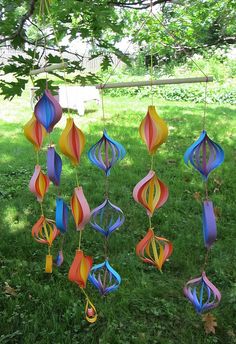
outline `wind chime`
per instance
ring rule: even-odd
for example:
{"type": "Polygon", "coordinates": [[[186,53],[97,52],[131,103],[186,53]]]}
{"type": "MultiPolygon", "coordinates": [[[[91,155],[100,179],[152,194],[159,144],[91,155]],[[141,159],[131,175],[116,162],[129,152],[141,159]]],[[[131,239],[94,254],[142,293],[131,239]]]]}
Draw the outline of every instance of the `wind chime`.
{"type": "MultiPolygon", "coordinates": [[[[112,233],[124,223],[125,218],[122,210],[111,202],[109,195],[109,181],[112,168],[118,161],[123,159],[126,153],[124,148],[121,144],[109,137],[105,127],[101,139],[91,147],[88,153],[88,157],[91,162],[105,173],[105,198],[103,203],[91,211],[78,178],[77,169],[85,144],[85,137],[83,133],[75,124],[73,119],[68,115],[66,126],[61,135],[59,142],[61,152],[70,159],[75,169],[76,183],[71,200],[71,208],[75,223],[76,229],[79,233],[79,243],[68,276],[69,280],[76,283],[86,298],[85,315],[88,322],[93,323],[97,320],[97,313],[85,290],[88,279],[98,290],[101,295],[105,296],[118,288],[121,282],[121,276],[111,267],[108,249],[109,239],[112,233]],[[92,257],[86,256],[81,248],[82,233],[85,227],[90,222],[91,227],[104,236],[104,262],[92,266],[93,262],[92,257]]],[[[41,209],[41,216],[32,229],[32,234],[36,241],[48,245],[45,270],[48,274],[52,272],[53,260],[51,253],[51,247],[56,237],[61,234],[62,238],[60,251],[55,261],[56,266],[60,266],[63,261],[63,255],[62,248],[64,240],[64,234],[67,230],[69,210],[68,206],[60,196],[59,188],[62,169],[62,161],[49,135],[62,116],[62,110],[59,104],[49,91],[46,83],[46,89],[34,108],[34,113],[31,119],[25,126],[24,131],[27,138],[34,146],[36,150],[36,162],[35,171],[30,182],[30,189],[37,198],[41,209]],[[58,196],[56,200],[56,208],[55,221],[45,217],[42,203],[51,181],[58,189],[58,196]],[[47,153],[47,175],[43,172],[39,162],[39,152],[42,147],[43,141],[48,132],[49,142],[47,153]]],[[[150,80],[146,81],[110,84],[107,83],[111,75],[103,85],[97,85],[97,89],[143,86],[151,85],[152,104],[148,108],[146,116],[140,124],[139,131],[142,141],[146,144],[148,152],[151,157],[151,164],[150,171],[135,187],[133,191],[134,200],[145,208],[148,218],[149,227],[145,237],[136,245],[136,253],[143,262],[153,265],[161,272],[163,265],[172,253],[173,249],[172,243],[164,237],[155,235],[152,220],[155,211],[163,206],[168,198],[168,188],[159,178],[154,170],[154,156],[161,145],[167,140],[168,132],[167,124],[159,117],[153,104],[153,85],[207,82],[213,81],[213,77],[193,78],[158,80],[153,80],[153,54],[151,49],[151,57],[150,80]]],[[[219,290],[206,278],[205,268],[209,251],[216,238],[216,224],[213,205],[208,196],[207,183],[209,173],[221,164],[225,158],[222,148],[211,140],[204,129],[205,121],[205,111],[203,130],[198,140],[186,151],[184,159],[186,164],[190,163],[202,174],[205,184],[206,198],[203,204],[203,228],[204,240],[207,251],[203,270],[201,276],[187,282],[183,292],[192,303],[199,314],[214,308],[219,304],[221,296],[219,290]]],[[[66,67],[61,53],[62,64],[56,64],[31,71],[31,75],[66,67]]],[[[49,0],[40,0],[41,15],[45,16],[45,8],[49,14],[49,0]]],[[[152,10],[152,0],[150,1],[151,9],[149,15],[142,23],[137,33],[143,28],[150,14],[156,17],[152,10]]],[[[103,98],[102,91],[102,102],[103,120],[105,120],[103,98]]],[[[113,73],[119,64],[118,62],[111,73],[113,73]]],[[[56,40],[56,33],[53,27],[56,40]]]]}
{"type": "Polygon", "coordinates": [[[202,207],[203,238],[206,251],[205,261],[201,272],[201,276],[190,280],[186,284],[184,288],[184,294],[193,305],[197,313],[200,314],[207,312],[218,306],[221,299],[221,294],[211,281],[207,278],[205,270],[210,250],[216,239],[217,235],[216,221],[213,204],[208,195],[208,177],[211,172],[223,163],[224,159],[224,152],[220,145],[210,139],[205,128],[206,98],[207,86],[205,89],[205,104],[203,120],[203,129],[199,138],[186,150],[184,157],[184,161],[186,165],[190,164],[201,174],[205,189],[205,198],[202,207]]]}
{"type": "MultiPolygon", "coordinates": [[[[61,248],[55,261],[56,266],[60,266],[63,262],[63,255],[62,248],[64,240],[64,234],[67,230],[68,223],[69,209],[67,205],[60,196],[59,188],[62,169],[62,161],[51,140],[50,135],[54,127],[62,117],[62,109],[58,102],[48,89],[47,76],[46,79],[46,89],[41,97],[35,106],[32,119],[25,125],[24,132],[28,140],[34,144],[37,154],[35,170],[30,182],[30,189],[35,195],[40,203],[42,213],[40,218],[33,227],[32,234],[36,241],[48,245],[48,253],[46,257],[46,263],[45,272],[52,273],[53,260],[50,249],[55,238],[61,233],[62,237],[61,248]],[[44,196],[48,189],[50,181],[58,188],[58,196],[56,200],[56,204],[55,221],[45,218],[42,203],[44,196]],[[49,143],[47,151],[47,175],[43,173],[39,161],[39,156],[38,152],[42,146],[43,140],[47,132],[49,135],[49,143]]],[[[85,137],[83,133],[75,124],[70,115],[68,116],[66,126],[61,135],[59,142],[61,152],[70,159],[75,168],[76,174],[76,185],[71,200],[71,209],[75,222],[77,231],[79,231],[79,244],[68,275],[69,280],[76,283],[85,296],[86,300],[85,311],[86,320],[91,323],[95,322],[97,318],[97,313],[85,290],[89,272],[92,266],[93,261],[92,257],[85,256],[81,246],[82,232],[85,226],[90,221],[90,209],[87,201],[84,195],[82,186],[79,185],[77,172],[76,168],[80,162],[80,158],[85,145],[85,137]]],[[[47,0],[40,1],[40,12],[44,7],[44,13],[39,12],[44,15],[46,9],[50,18],[50,15],[47,0]]],[[[54,32],[56,38],[55,29],[54,32]]]]}
{"type": "MultiPolygon", "coordinates": [[[[124,222],[125,218],[122,210],[111,202],[109,198],[109,181],[111,169],[118,161],[123,159],[126,153],[125,149],[121,144],[109,137],[105,128],[104,129],[103,134],[100,140],[89,149],[88,157],[92,164],[93,164],[104,172],[105,178],[105,198],[103,203],[91,211],[91,222],[90,223],[93,229],[94,229],[103,235],[104,239],[104,255],[105,259],[104,262],[94,265],[91,270],[89,276],[89,280],[99,291],[100,295],[105,296],[114,291],[118,288],[121,282],[121,277],[112,267],[109,262],[108,245],[109,239],[112,233],[120,227],[124,222]]],[[[102,102],[103,120],[105,121],[104,107],[103,102],[103,93],[102,96],[102,102]]]]}

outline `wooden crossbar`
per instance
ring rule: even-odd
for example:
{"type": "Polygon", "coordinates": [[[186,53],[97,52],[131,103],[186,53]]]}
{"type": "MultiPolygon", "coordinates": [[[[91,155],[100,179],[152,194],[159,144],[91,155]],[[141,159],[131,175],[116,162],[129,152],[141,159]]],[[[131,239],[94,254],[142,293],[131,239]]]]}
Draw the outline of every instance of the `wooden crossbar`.
{"type": "MultiPolygon", "coordinates": [[[[161,79],[157,80],[139,81],[127,82],[111,83],[95,85],[96,89],[120,88],[131,87],[135,87],[150,86],[154,85],[185,84],[194,83],[213,82],[213,77],[211,76],[207,76],[205,77],[197,77],[183,78],[179,78],[161,79]]],[[[65,63],[57,63],[43,68],[32,70],[30,71],[30,75],[37,75],[41,73],[54,71],[55,70],[65,69],[68,65],[65,63]]]]}
{"type": "Polygon", "coordinates": [[[157,80],[139,81],[129,82],[111,83],[103,85],[104,84],[96,85],[97,90],[98,89],[118,88],[133,87],[150,86],[153,85],[160,85],[177,84],[192,83],[213,82],[213,78],[214,77],[211,76],[207,77],[202,77],[182,78],[162,79],[157,80]]]}

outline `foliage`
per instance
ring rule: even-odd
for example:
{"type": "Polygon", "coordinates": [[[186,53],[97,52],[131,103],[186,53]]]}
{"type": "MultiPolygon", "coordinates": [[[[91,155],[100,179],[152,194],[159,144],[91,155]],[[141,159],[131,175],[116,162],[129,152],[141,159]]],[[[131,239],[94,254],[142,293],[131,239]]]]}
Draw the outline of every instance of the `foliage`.
{"type": "MultiPolygon", "coordinates": [[[[31,228],[40,215],[40,208],[27,187],[34,168],[35,156],[32,146],[23,138],[22,125],[32,116],[26,92],[24,98],[2,103],[0,127],[1,132],[0,181],[1,214],[0,249],[0,275],[1,283],[0,304],[0,342],[14,344],[82,343],[119,344],[149,343],[162,344],[189,344],[236,343],[235,323],[236,297],[234,257],[235,220],[234,201],[236,190],[234,167],[235,133],[235,106],[219,106],[209,105],[206,122],[210,137],[223,146],[226,158],[225,163],[213,173],[209,183],[209,193],[214,203],[221,211],[218,221],[218,239],[210,254],[207,274],[222,293],[222,301],[218,309],[213,312],[218,324],[215,334],[206,335],[201,318],[194,311],[192,307],[183,297],[182,289],[185,282],[200,273],[199,268],[204,260],[204,254],[201,224],[201,204],[199,200],[204,194],[202,182],[199,175],[183,164],[183,152],[198,136],[202,126],[203,104],[156,101],[158,113],[169,123],[170,134],[167,142],[158,153],[153,167],[169,187],[170,195],[168,202],[153,218],[155,229],[174,242],[174,253],[161,274],[153,268],[141,263],[135,255],[135,246],[144,234],[148,227],[144,210],[132,200],[132,190],[137,181],[146,174],[151,162],[138,134],[138,126],[146,111],[149,100],[126,97],[114,99],[105,97],[106,126],[110,136],[124,144],[128,156],[111,172],[111,200],[125,211],[126,222],[110,240],[111,263],[123,278],[119,291],[103,300],[88,282],[88,291],[99,312],[97,324],[89,325],[84,321],[83,298],[77,286],[68,282],[67,275],[79,239],[71,217],[69,231],[65,239],[65,264],[59,269],[55,268],[52,277],[43,273],[46,248],[34,242],[30,234],[31,228]],[[196,191],[200,196],[196,200],[196,191]]],[[[104,189],[104,176],[88,160],[84,153],[78,175],[92,209],[101,203],[104,189]]],[[[90,107],[83,118],[76,118],[87,137],[86,151],[100,137],[103,128],[102,115],[95,105],[90,107]]],[[[96,264],[103,259],[103,242],[101,236],[88,226],[84,231],[83,244],[87,254],[93,254],[96,264]]],[[[68,161],[64,159],[61,193],[68,203],[75,183],[75,174],[68,161]]],[[[45,200],[45,210],[49,218],[54,218],[56,189],[52,186],[45,200]]],[[[57,143],[62,128],[56,128],[50,139],[57,143]]],[[[41,164],[45,165],[45,150],[40,155],[41,164]]],[[[58,248],[58,241],[53,248],[54,255],[58,248]]]]}
{"type": "MultiPolygon", "coordinates": [[[[236,104],[236,85],[235,81],[236,75],[235,60],[225,57],[221,57],[220,55],[207,59],[196,55],[195,59],[202,70],[208,75],[213,76],[214,82],[207,85],[207,103],[223,103],[236,104]]],[[[165,100],[184,101],[188,101],[196,103],[204,102],[205,98],[205,84],[197,84],[193,85],[189,84],[184,85],[169,85],[154,87],[155,96],[165,100]]],[[[186,64],[173,68],[171,74],[165,75],[162,70],[155,68],[153,77],[157,79],[164,78],[179,78],[195,76],[202,76],[195,64],[189,59],[186,64]]],[[[116,70],[108,82],[120,82],[137,81],[150,78],[150,73],[148,70],[143,76],[144,70],[139,74],[139,69],[123,67],[122,69],[116,70]]],[[[106,89],[105,93],[113,97],[129,95],[131,96],[144,97],[150,97],[151,93],[150,87],[135,87],[131,88],[106,89]]]]}
{"type": "Polygon", "coordinates": [[[146,14],[137,12],[131,13],[130,25],[127,32],[138,46],[137,53],[139,57],[135,56],[136,61],[144,66],[143,60],[150,66],[150,53],[154,54],[153,63],[159,68],[167,69],[176,65],[184,62],[190,57],[197,53],[204,56],[214,55],[216,49],[220,47],[226,51],[232,45],[236,45],[235,31],[236,9],[236,0],[222,0],[218,1],[212,0],[180,0],[176,2],[168,3],[162,8],[162,11],[158,11],[146,21],[145,29],[137,32],[136,27],[131,25],[133,21],[140,22],[145,18],[146,14]]]}
{"type": "MultiPolygon", "coordinates": [[[[66,72],[71,83],[88,84],[99,82],[95,75],[86,73],[83,66],[83,54],[70,49],[70,42],[78,38],[89,45],[91,59],[101,55],[103,59],[101,66],[102,72],[111,66],[113,53],[126,63],[133,61],[136,70],[144,71],[150,63],[150,53],[154,52],[154,65],[165,73],[171,71],[177,63],[181,63],[196,52],[201,54],[214,53],[217,46],[226,49],[235,43],[235,38],[236,0],[193,0],[180,0],[176,1],[166,0],[159,0],[153,1],[153,7],[154,16],[147,18],[149,9],[145,11],[137,11],[150,7],[150,2],[146,0],[116,0],[76,1],[70,0],[52,1],[44,0],[16,1],[0,0],[1,33],[0,40],[0,47],[6,44],[18,50],[15,55],[0,64],[1,75],[0,82],[1,94],[10,99],[16,95],[21,94],[27,83],[30,70],[44,67],[49,64],[63,62],[67,63],[66,72]],[[137,49],[130,59],[117,48],[116,44],[122,41],[127,36],[137,49]],[[147,22],[140,31],[138,29],[143,21],[147,22]],[[40,11],[40,3],[44,3],[44,12],[40,11]]],[[[56,78],[63,79],[66,75],[62,72],[55,71],[48,74],[52,83],[56,78]]],[[[45,80],[40,77],[40,81],[35,81],[40,87],[40,93],[45,86],[45,80]]]]}
{"type": "MultiPolygon", "coordinates": [[[[156,97],[166,100],[181,101],[186,101],[196,103],[201,103],[205,101],[205,86],[203,85],[194,86],[184,85],[185,86],[177,85],[170,86],[168,85],[163,86],[155,87],[154,93],[156,97]]],[[[207,94],[207,103],[217,103],[221,104],[225,103],[232,104],[236,104],[236,85],[233,86],[229,85],[228,86],[214,85],[212,88],[209,84],[207,94]]],[[[124,89],[116,89],[106,90],[106,94],[108,94],[113,97],[117,97],[126,95],[135,96],[139,98],[150,98],[151,95],[149,87],[134,87],[136,88],[124,89]]]]}

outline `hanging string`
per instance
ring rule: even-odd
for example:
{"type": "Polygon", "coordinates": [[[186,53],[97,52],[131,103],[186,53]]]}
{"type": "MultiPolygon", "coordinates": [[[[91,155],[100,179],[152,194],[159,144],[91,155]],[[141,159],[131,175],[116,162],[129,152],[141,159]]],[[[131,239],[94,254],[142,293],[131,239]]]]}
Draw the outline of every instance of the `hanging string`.
{"type": "MultiPolygon", "coordinates": [[[[151,44],[150,59],[150,74],[151,90],[151,105],[153,105],[154,90],[153,85],[153,71],[154,73],[153,66],[153,45],[151,40],[151,44]]],[[[153,5],[152,0],[150,0],[150,14],[151,18],[153,14],[153,5]]],[[[151,38],[152,36],[152,31],[151,33],[151,38]]]]}
{"type": "MultiPolygon", "coordinates": [[[[46,26],[45,17],[45,5],[47,5],[47,0],[41,0],[40,2],[39,15],[42,19],[43,26],[44,30],[46,26]]],[[[44,65],[44,69],[46,67],[47,63],[47,58],[48,60],[47,53],[47,49],[46,51],[47,44],[47,40],[46,35],[43,30],[42,30],[44,41],[44,48],[43,52],[45,61],[44,65]]],[[[45,72],[45,85],[46,91],[48,88],[48,75],[46,71],[45,72]]]]}
{"type": "Polygon", "coordinates": [[[39,153],[37,149],[36,154],[36,164],[39,165],[39,153]]]}
{"type": "Polygon", "coordinates": [[[78,250],[80,250],[81,246],[82,234],[82,230],[78,231],[80,232],[79,237],[79,241],[78,250]]]}
{"type": "Polygon", "coordinates": [[[204,131],[205,130],[206,118],[207,102],[207,86],[208,76],[205,84],[204,102],[204,106],[203,117],[203,121],[202,125],[204,131]]]}
{"type": "Polygon", "coordinates": [[[102,112],[102,118],[104,126],[105,128],[105,113],[104,102],[104,98],[103,87],[100,91],[101,98],[102,112]]]}
{"type": "MultiPolygon", "coordinates": [[[[115,65],[105,81],[102,85],[101,89],[105,88],[104,87],[108,82],[121,62],[120,58],[115,65]]],[[[134,34],[134,36],[138,36],[136,35],[142,30],[146,23],[150,15],[151,11],[151,9],[148,13],[148,14],[142,22],[140,26],[136,31],[134,34]]],[[[123,54],[124,56],[128,51],[133,42],[131,40],[128,45],[123,54]]]]}
{"type": "MultiPolygon", "coordinates": [[[[49,5],[46,0],[45,3],[45,8],[47,12],[48,18],[49,16],[49,21],[52,28],[56,44],[58,48],[61,60],[62,60],[63,66],[63,80],[65,84],[66,102],[67,104],[68,114],[69,119],[71,115],[69,106],[69,102],[68,91],[67,87],[69,84],[66,75],[66,65],[65,61],[63,57],[63,53],[58,39],[57,34],[55,30],[52,16],[50,10],[49,5]]],[[[47,76],[47,71],[46,74],[47,76]]]]}
{"type": "MultiPolygon", "coordinates": [[[[155,14],[156,13],[152,13],[155,18],[158,22],[163,28],[169,37],[170,36],[176,42],[181,42],[181,39],[174,34],[168,29],[166,27],[163,23],[155,14]]],[[[198,69],[206,78],[206,82],[208,81],[208,77],[203,70],[194,59],[190,56],[189,57],[189,58],[198,69]]],[[[183,46],[182,45],[182,49],[186,54],[188,53],[186,48],[183,46]]]]}
{"type": "Polygon", "coordinates": [[[41,215],[44,216],[43,207],[42,203],[40,202],[41,215]]]}
{"type": "Polygon", "coordinates": [[[207,264],[209,256],[210,249],[207,249],[205,257],[204,263],[201,269],[201,274],[204,270],[205,271],[207,264]]]}
{"type": "Polygon", "coordinates": [[[151,218],[152,217],[148,216],[149,222],[149,228],[152,228],[152,223],[151,218]]]}
{"type": "Polygon", "coordinates": [[[154,168],[154,156],[152,153],[151,158],[151,170],[155,169],[154,168]]]}

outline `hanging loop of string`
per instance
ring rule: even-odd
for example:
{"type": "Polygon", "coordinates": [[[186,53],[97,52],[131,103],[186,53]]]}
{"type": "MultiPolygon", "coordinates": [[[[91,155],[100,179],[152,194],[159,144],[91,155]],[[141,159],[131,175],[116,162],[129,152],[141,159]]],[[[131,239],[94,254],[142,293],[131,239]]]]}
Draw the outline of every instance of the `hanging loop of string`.
{"type": "MultiPolygon", "coordinates": [[[[189,57],[189,58],[191,61],[203,75],[205,78],[205,87],[204,106],[203,117],[203,121],[202,125],[204,131],[205,128],[206,117],[207,99],[207,84],[209,80],[208,76],[207,75],[197,62],[190,56],[189,57]]],[[[181,41],[179,37],[178,37],[167,29],[163,22],[152,12],[153,17],[155,18],[162,27],[168,36],[172,38],[175,42],[179,42],[181,41]]],[[[187,56],[187,51],[185,47],[182,47],[182,49],[186,54],[187,56]]],[[[151,0],[151,4],[152,2],[152,0],[151,0]]]]}
{"type": "MultiPolygon", "coordinates": [[[[121,61],[120,59],[119,59],[108,76],[104,83],[102,84],[101,89],[103,89],[110,79],[119,65],[120,65],[121,61]]],[[[146,23],[151,13],[151,10],[150,10],[145,18],[141,23],[141,24],[137,30],[136,31],[134,35],[135,36],[142,30],[146,23]]],[[[132,44],[132,39],[127,46],[123,54],[124,56],[128,51],[129,49],[132,44]]]]}

